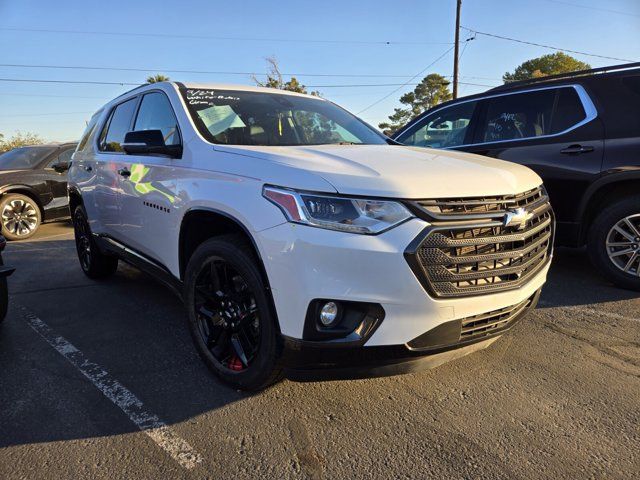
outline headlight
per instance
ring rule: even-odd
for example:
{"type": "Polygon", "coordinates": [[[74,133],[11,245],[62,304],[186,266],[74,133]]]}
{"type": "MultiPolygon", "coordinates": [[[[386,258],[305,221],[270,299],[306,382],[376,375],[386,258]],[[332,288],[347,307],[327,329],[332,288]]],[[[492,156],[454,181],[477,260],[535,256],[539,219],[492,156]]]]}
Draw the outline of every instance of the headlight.
{"type": "Polygon", "coordinates": [[[275,187],[265,186],[263,190],[263,196],[280,208],[290,222],[298,223],[322,228],[362,234],[376,234],[389,229],[409,219],[413,216],[401,203],[390,201],[369,199],[349,198],[300,192],[275,187]]]}

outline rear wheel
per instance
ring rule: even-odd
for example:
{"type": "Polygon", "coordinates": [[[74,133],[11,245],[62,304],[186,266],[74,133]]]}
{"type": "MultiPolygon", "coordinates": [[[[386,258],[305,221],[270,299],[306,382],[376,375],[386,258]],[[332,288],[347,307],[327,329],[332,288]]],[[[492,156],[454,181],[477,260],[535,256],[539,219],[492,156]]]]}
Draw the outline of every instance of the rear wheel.
{"type": "Polygon", "coordinates": [[[96,279],[103,278],[112,275],[117,270],[118,262],[117,258],[103,254],[97,246],[91,233],[86,214],[82,206],[77,206],[74,212],[73,220],[76,248],[80,264],[83,271],[89,278],[96,279]]]}
{"type": "Polygon", "coordinates": [[[618,286],[629,289],[640,290],[640,196],[633,196],[621,200],[606,208],[598,215],[591,227],[588,240],[588,250],[592,262],[601,273],[618,286]]]}
{"type": "Polygon", "coordinates": [[[9,240],[21,240],[30,238],[35,234],[41,223],[41,212],[36,202],[31,198],[21,194],[6,194],[0,203],[0,210],[2,229],[2,234],[9,240]]]}
{"type": "Polygon", "coordinates": [[[250,390],[260,390],[280,379],[281,371],[275,319],[271,311],[265,286],[251,250],[239,236],[225,236],[205,241],[195,252],[188,263],[185,279],[185,297],[190,331],[199,353],[209,368],[221,379],[235,388],[250,390]]]}

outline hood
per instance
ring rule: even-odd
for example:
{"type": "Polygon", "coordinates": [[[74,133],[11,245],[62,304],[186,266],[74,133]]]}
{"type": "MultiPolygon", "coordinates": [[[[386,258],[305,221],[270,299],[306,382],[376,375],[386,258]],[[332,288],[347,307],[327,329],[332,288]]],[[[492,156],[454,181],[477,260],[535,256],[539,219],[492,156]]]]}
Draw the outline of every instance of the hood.
{"type": "Polygon", "coordinates": [[[412,199],[483,196],[488,195],[504,195],[520,193],[538,186],[543,182],[533,171],[521,165],[463,152],[390,145],[331,145],[288,147],[270,147],[215,145],[216,150],[255,157],[281,165],[308,171],[321,177],[334,186],[339,193],[357,195],[412,199]]]}

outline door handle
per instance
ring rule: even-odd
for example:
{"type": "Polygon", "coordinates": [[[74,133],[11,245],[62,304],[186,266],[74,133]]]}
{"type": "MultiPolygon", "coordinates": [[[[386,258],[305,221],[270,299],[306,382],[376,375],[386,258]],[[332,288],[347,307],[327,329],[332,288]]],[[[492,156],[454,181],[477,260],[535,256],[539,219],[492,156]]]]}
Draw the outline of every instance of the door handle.
{"type": "Polygon", "coordinates": [[[131,173],[128,169],[124,168],[120,169],[119,168],[118,172],[120,175],[126,178],[130,177],[131,173]]]}
{"type": "Polygon", "coordinates": [[[590,146],[584,146],[577,144],[575,144],[561,150],[560,153],[565,154],[580,154],[585,153],[592,152],[594,151],[594,147],[590,146]]]}

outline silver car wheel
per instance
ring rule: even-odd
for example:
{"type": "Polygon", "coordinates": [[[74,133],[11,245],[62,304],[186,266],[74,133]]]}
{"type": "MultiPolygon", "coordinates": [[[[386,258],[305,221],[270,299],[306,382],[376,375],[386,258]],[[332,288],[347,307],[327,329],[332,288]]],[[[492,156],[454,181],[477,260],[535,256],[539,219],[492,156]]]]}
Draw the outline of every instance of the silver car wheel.
{"type": "Polygon", "coordinates": [[[24,200],[18,198],[10,201],[5,205],[1,215],[3,228],[8,232],[20,237],[31,235],[38,225],[38,214],[36,206],[24,200]]]}
{"type": "Polygon", "coordinates": [[[635,214],[626,217],[615,224],[610,230],[606,239],[606,250],[610,260],[616,267],[628,274],[635,276],[640,276],[640,214],[635,214]]]}

